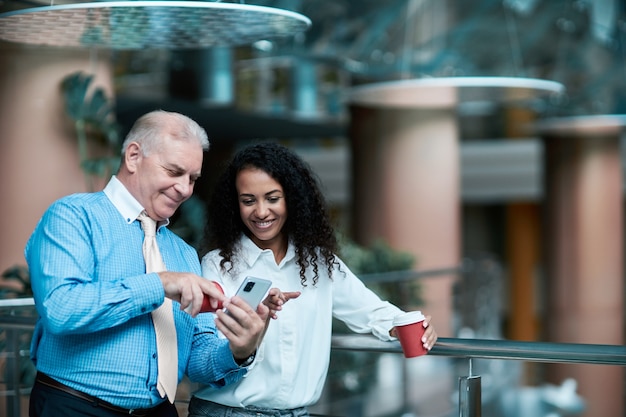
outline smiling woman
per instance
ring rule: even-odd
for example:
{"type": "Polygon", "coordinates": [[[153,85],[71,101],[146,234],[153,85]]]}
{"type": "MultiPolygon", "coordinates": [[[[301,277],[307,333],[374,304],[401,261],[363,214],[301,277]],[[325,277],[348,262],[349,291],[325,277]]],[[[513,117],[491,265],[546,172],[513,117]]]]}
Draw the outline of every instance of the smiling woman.
{"type": "Polygon", "coordinates": [[[283,233],[283,227],[287,220],[287,209],[282,186],[266,172],[260,169],[251,167],[242,169],[237,175],[236,186],[239,197],[239,203],[241,220],[249,230],[251,239],[259,248],[272,250],[277,264],[284,258],[287,250],[287,241],[283,233]]]}
{"type": "MultiPolygon", "coordinates": [[[[247,275],[271,279],[273,287],[264,303],[270,308],[270,315],[276,322],[268,320],[265,335],[257,350],[257,357],[262,358],[250,371],[244,380],[218,391],[205,386],[193,396],[189,406],[190,417],[236,414],[241,416],[280,415],[308,416],[308,407],[320,398],[329,367],[330,347],[333,317],[340,320],[352,331],[373,334],[382,340],[394,340],[393,318],[403,312],[400,308],[382,299],[365,285],[338,256],[339,245],[316,176],[308,165],[294,152],[278,144],[269,142],[248,146],[237,152],[217,181],[210,203],[206,234],[206,251],[202,259],[203,277],[218,281],[227,295],[232,294],[247,275]]],[[[425,335],[416,342],[429,351],[438,338],[428,317],[425,322],[425,335]]]]}

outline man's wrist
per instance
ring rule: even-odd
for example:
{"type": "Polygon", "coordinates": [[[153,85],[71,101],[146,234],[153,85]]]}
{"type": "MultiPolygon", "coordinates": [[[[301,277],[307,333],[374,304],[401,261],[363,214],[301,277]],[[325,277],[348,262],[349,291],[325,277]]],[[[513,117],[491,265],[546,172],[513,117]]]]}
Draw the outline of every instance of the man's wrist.
{"type": "Polygon", "coordinates": [[[251,365],[255,358],[256,354],[256,349],[253,353],[246,358],[240,359],[234,357],[234,359],[238,366],[242,367],[246,367],[251,365]]]}

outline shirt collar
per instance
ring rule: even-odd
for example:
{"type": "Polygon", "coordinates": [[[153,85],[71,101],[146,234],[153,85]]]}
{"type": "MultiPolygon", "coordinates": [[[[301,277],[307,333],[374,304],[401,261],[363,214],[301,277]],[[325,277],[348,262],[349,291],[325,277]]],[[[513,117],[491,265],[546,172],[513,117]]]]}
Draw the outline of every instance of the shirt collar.
{"type": "MultiPolygon", "coordinates": [[[[237,256],[240,256],[243,261],[247,263],[248,267],[252,267],[264,252],[271,252],[271,250],[264,250],[260,248],[246,235],[242,233],[240,240],[241,250],[237,254],[237,256]]],[[[295,249],[291,241],[289,241],[287,251],[285,256],[281,263],[282,264],[291,260],[295,257],[295,249]]],[[[273,258],[273,253],[271,255],[273,258]]]]}
{"type": "MultiPolygon", "coordinates": [[[[139,215],[144,209],[141,205],[132,195],[122,183],[115,175],[113,175],[103,191],[127,223],[131,223],[135,221],[139,215]]],[[[164,221],[158,223],[159,227],[164,226],[169,224],[169,218],[164,221]]]]}

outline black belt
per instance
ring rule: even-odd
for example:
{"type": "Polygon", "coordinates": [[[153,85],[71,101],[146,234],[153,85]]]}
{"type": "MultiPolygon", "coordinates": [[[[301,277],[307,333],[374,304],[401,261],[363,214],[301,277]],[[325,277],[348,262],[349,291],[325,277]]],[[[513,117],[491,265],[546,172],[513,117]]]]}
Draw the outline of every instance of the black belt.
{"type": "Polygon", "coordinates": [[[236,415],[275,416],[288,417],[309,416],[311,415],[306,407],[302,407],[291,409],[274,409],[251,406],[247,406],[243,408],[228,406],[202,399],[192,395],[190,402],[189,408],[191,412],[197,405],[201,409],[205,410],[205,415],[211,415],[230,416],[231,414],[236,415]]]}
{"type": "Polygon", "coordinates": [[[61,383],[41,372],[37,372],[35,381],[42,384],[56,389],[81,399],[92,403],[97,406],[119,413],[131,416],[142,417],[147,417],[159,407],[157,406],[152,408],[142,409],[128,409],[116,406],[112,404],[80,391],[74,389],[61,383]]]}

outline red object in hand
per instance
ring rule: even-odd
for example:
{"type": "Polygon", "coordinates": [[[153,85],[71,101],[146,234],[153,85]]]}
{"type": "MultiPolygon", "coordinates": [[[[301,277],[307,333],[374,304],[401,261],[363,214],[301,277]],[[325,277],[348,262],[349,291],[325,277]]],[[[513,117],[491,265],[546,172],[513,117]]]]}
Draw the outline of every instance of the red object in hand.
{"type": "Polygon", "coordinates": [[[427,354],[428,350],[423,345],[422,338],[425,332],[423,322],[425,318],[421,312],[422,311],[411,311],[399,315],[394,318],[393,324],[396,329],[399,340],[405,357],[410,358],[422,355],[427,354]]]}
{"type": "MultiPolygon", "coordinates": [[[[210,298],[206,293],[204,297],[200,311],[201,313],[208,312],[214,312],[218,309],[222,309],[223,305],[221,301],[218,301],[218,304],[216,308],[211,307],[210,298]]],[[[214,281],[211,281],[223,295],[224,293],[223,289],[220,284],[214,281]]]]}

